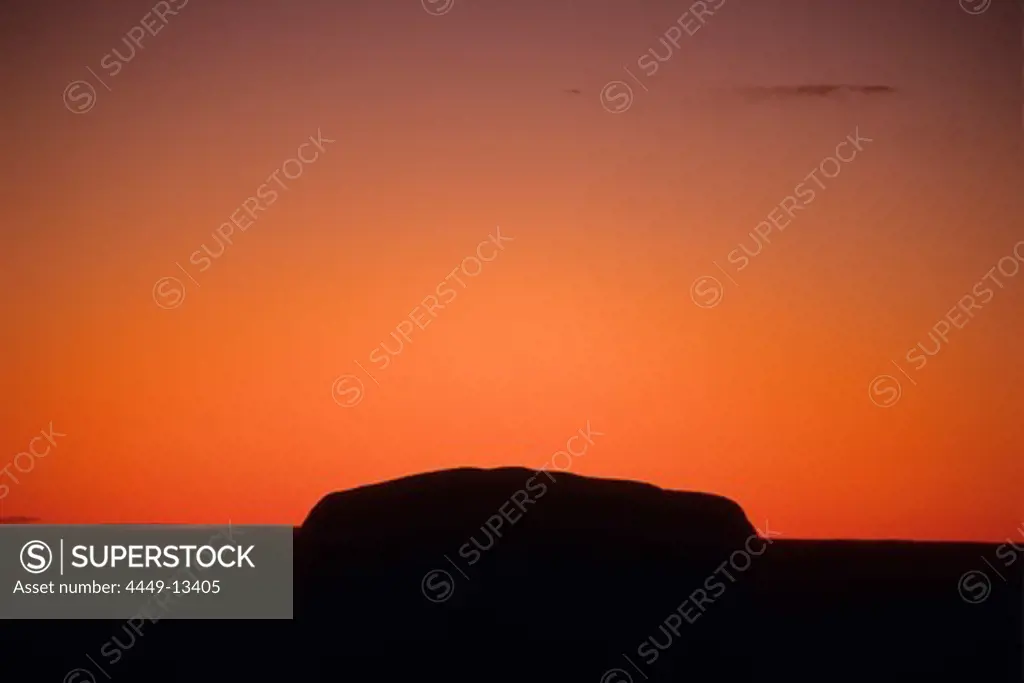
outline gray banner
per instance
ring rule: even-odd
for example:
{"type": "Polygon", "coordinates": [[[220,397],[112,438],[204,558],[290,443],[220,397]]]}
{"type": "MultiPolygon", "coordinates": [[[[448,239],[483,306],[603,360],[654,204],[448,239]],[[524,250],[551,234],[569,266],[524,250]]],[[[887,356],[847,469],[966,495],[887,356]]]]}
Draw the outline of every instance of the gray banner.
{"type": "Polygon", "coordinates": [[[289,526],[123,525],[0,525],[0,619],[176,619],[291,619],[293,615],[293,528],[289,526]]]}

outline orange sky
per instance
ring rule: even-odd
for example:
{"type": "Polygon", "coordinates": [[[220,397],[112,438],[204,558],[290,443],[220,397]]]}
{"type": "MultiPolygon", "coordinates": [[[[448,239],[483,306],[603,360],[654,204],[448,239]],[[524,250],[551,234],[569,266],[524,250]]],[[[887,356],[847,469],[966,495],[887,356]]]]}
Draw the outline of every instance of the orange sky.
{"type": "Polygon", "coordinates": [[[27,10],[14,22],[27,71],[18,75],[6,150],[2,275],[3,381],[0,470],[51,422],[65,437],[9,486],[0,514],[62,522],[297,522],[327,492],[423,471],[464,465],[541,467],[586,422],[604,434],[570,471],[727,495],[789,537],[1002,540],[1022,521],[1024,273],[1011,277],[920,371],[904,360],[906,353],[1023,238],[1019,8],[997,1],[985,14],[970,16],[953,1],[841,10],[843,3],[728,2],[649,79],[627,112],[610,114],[598,94],[658,41],[683,10],[667,3],[641,10],[551,3],[458,3],[445,16],[430,16],[414,1],[399,9],[262,8],[239,14],[233,1],[186,6],[98,93],[94,110],[70,113],[58,97],[71,80],[86,79],[151,5],[121,1],[104,11],[79,9],[76,35],[27,10]],[[873,141],[740,273],[726,259],[819,162],[857,128],[873,141]],[[317,129],[333,141],[204,273],[188,259],[317,129]],[[368,356],[497,227],[512,239],[382,371],[368,356]],[[887,84],[892,94],[745,99],[741,89],[805,83],[887,84]],[[869,382],[891,372],[903,383],[900,401],[881,409],[869,400],[869,382]],[[167,275],[183,281],[186,300],[170,311],[154,304],[153,283],[167,275]],[[704,274],[721,280],[725,297],[712,309],[693,305],[691,284],[704,274]],[[359,405],[343,408],[332,399],[332,382],[348,373],[366,383],[359,405]]]}

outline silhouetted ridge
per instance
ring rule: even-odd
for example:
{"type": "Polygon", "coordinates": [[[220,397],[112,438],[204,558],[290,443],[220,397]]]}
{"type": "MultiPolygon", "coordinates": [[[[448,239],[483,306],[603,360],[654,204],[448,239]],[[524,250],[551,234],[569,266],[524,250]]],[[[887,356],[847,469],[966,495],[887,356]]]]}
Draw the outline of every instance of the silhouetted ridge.
{"type": "Polygon", "coordinates": [[[463,468],[426,473],[327,495],[314,506],[301,527],[303,535],[356,537],[366,534],[391,538],[428,533],[470,534],[503,508],[519,518],[514,524],[504,523],[507,534],[520,525],[542,525],[562,533],[599,531],[636,540],[646,538],[701,543],[737,543],[756,532],[739,505],[726,497],[703,493],[671,491],[640,482],[594,478],[559,472],[543,472],[524,468],[508,467],[493,469],[463,468]],[[508,502],[517,491],[522,505],[508,502]]]}
{"type": "Polygon", "coordinates": [[[114,681],[217,683],[225,681],[401,681],[438,678],[447,682],[630,683],[851,680],[856,681],[1021,681],[1023,560],[1009,544],[787,541],[781,529],[761,540],[737,503],[716,495],[662,490],[651,485],[516,468],[466,469],[421,474],[325,496],[294,534],[294,621],[229,621],[161,619],[102,622],[0,620],[3,671],[12,681],[105,680],[102,674],[77,675],[99,661],[112,668],[114,681]],[[83,643],[92,643],[90,660],[83,657],[83,643]]]}

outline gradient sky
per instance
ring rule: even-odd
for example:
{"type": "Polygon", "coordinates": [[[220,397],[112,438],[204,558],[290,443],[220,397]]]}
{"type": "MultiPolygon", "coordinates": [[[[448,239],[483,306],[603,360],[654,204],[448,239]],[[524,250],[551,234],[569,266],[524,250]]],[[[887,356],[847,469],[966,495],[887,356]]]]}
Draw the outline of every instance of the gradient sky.
{"type": "Polygon", "coordinates": [[[465,465],[541,467],[586,422],[605,434],[569,471],[726,495],[788,537],[1003,540],[1024,520],[1023,272],[1012,279],[918,371],[903,356],[1024,237],[1021,3],[1004,0],[973,16],[956,0],[728,0],[649,77],[636,64],[691,4],[658,0],[455,0],[447,13],[434,17],[417,1],[190,1],[112,77],[100,63],[155,3],[122,0],[68,5],[46,0],[7,8],[3,133],[2,404],[0,467],[50,424],[68,436],[9,487],[0,516],[36,516],[48,522],[299,522],[323,493],[418,472],[465,465]],[[873,141],[741,272],[717,270],[779,202],[857,128],[873,141]],[[188,258],[316,130],[336,141],[203,273],[188,258]],[[381,372],[367,357],[497,227],[514,240],[381,372]],[[81,78],[98,88],[94,108],[78,115],[63,105],[65,87],[81,78]],[[153,283],[167,275],[183,280],[187,298],[171,311],[154,304],[153,283]],[[868,384],[888,372],[902,381],[902,397],[888,409],[873,405],[868,384]],[[636,99],[616,115],[602,107],[601,88],[614,79],[631,82],[636,99]],[[362,377],[366,395],[348,409],[332,399],[332,382],[345,373],[362,377]],[[691,298],[692,283],[707,274],[725,285],[720,305],[701,309],[691,298]],[[799,94],[783,87],[833,84],[886,85],[892,92],[799,94]]]}

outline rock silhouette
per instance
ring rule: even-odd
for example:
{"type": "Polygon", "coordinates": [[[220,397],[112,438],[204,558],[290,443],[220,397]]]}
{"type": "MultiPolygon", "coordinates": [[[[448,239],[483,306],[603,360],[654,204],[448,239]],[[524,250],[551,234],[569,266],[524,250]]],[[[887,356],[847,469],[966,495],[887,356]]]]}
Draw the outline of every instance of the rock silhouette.
{"type": "MultiPolygon", "coordinates": [[[[194,681],[480,680],[621,683],[648,681],[747,681],[771,676],[786,680],[923,680],[1020,681],[1022,661],[1022,558],[999,568],[1004,580],[992,575],[991,594],[972,605],[959,590],[962,575],[997,561],[993,544],[792,540],[753,525],[737,503],[716,495],[668,491],[644,484],[514,468],[489,470],[461,469],[429,473],[325,496],[295,531],[295,620],[291,622],[211,622],[162,620],[146,629],[110,672],[111,680],[194,681]]],[[[0,634],[12,680],[58,680],[113,634],[125,641],[120,622],[6,622],[0,634]]]]}

